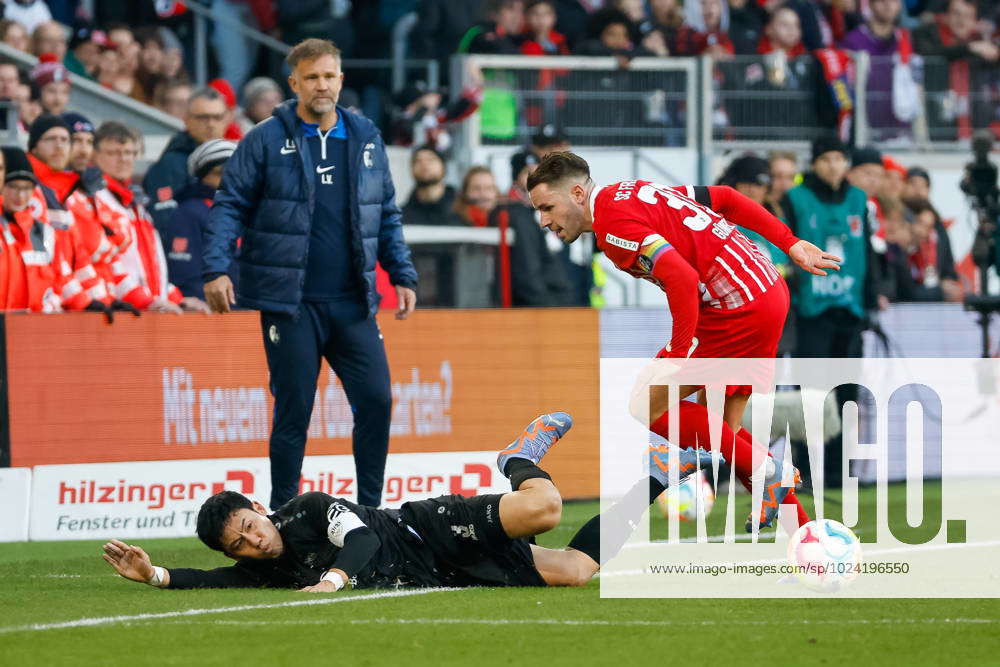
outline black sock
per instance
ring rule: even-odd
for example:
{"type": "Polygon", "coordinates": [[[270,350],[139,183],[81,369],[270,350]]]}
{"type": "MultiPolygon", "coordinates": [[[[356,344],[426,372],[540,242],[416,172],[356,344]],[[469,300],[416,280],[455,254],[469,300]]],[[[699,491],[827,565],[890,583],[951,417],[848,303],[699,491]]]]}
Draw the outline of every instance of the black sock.
{"type": "Polygon", "coordinates": [[[517,491],[522,483],[529,479],[540,478],[551,480],[551,476],[540,468],[530,460],[523,458],[512,458],[505,466],[504,474],[510,479],[512,490],[517,491]]]}
{"type": "Polygon", "coordinates": [[[652,477],[638,483],[623,497],[605,512],[605,526],[612,532],[605,540],[605,545],[608,549],[607,558],[601,561],[601,538],[600,533],[601,515],[593,516],[573,537],[568,546],[584,553],[601,565],[617,554],[634,531],[640,517],[652,501],[646,503],[647,495],[654,499],[662,493],[664,487],[652,477]]]}
{"type": "Polygon", "coordinates": [[[580,551],[584,553],[597,563],[601,564],[600,553],[600,515],[596,515],[586,522],[570,541],[568,547],[580,551]]]}
{"type": "Polygon", "coordinates": [[[649,504],[651,504],[664,492],[666,487],[652,476],[649,476],[649,504]]]}

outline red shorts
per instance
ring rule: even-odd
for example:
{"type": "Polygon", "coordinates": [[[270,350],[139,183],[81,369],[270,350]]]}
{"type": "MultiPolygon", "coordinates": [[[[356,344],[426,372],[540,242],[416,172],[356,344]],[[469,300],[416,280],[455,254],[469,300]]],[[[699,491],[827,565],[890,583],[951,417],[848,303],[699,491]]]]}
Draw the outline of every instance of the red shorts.
{"type": "MultiPolygon", "coordinates": [[[[722,310],[703,306],[699,313],[699,321],[694,335],[699,340],[691,358],[754,358],[771,359],[775,358],[788,313],[790,301],[789,292],[784,280],[778,280],[763,294],[741,308],[733,310],[722,310]]],[[[726,395],[751,393],[750,385],[728,386],[726,395]]]]}

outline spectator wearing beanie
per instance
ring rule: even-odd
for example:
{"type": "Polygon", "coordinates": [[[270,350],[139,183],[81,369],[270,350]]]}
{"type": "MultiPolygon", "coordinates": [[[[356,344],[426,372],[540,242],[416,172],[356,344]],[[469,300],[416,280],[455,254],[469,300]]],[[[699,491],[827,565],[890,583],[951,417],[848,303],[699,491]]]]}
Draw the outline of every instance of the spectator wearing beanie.
{"type": "Polygon", "coordinates": [[[454,206],[456,192],[454,187],[445,183],[446,165],[443,155],[431,146],[422,146],[413,151],[411,159],[411,174],[415,183],[414,189],[402,210],[402,219],[404,224],[429,225],[442,225],[449,224],[451,212],[454,206]]]}
{"type": "Polygon", "coordinates": [[[64,309],[73,310],[86,307],[91,300],[109,306],[112,301],[105,278],[109,273],[100,274],[94,264],[104,262],[103,249],[110,247],[103,227],[84,205],[84,195],[80,194],[81,175],[69,169],[71,150],[71,128],[64,118],[43,113],[30,128],[28,147],[28,158],[39,183],[32,202],[33,209],[54,227],[63,258],[86,293],[62,304],[64,309]]]}
{"type": "Polygon", "coordinates": [[[511,156],[511,186],[507,194],[508,200],[518,202],[530,206],[530,202],[526,188],[526,182],[528,177],[541,160],[534,152],[524,149],[511,156]]]}
{"type": "MultiPolygon", "coordinates": [[[[213,139],[202,144],[188,157],[188,171],[193,180],[176,193],[178,205],[164,224],[158,225],[166,259],[169,278],[185,297],[204,298],[203,280],[202,235],[216,191],[221,183],[224,166],[235,150],[237,143],[223,139],[213,139]]],[[[236,284],[235,261],[228,273],[236,284]]]]}
{"type": "Polygon", "coordinates": [[[90,306],[92,301],[86,294],[63,257],[64,238],[46,219],[44,213],[36,215],[31,201],[35,198],[39,183],[29,159],[21,149],[7,146],[2,149],[5,171],[2,195],[3,201],[0,246],[4,251],[5,261],[0,263],[0,307],[4,310],[28,310],[34,312],[59,312],[68,307],[80,309],[90,306]]]}
{"type": "Polygon", "coordinates": [[[799,317],[800,333],[798,357],[857,357],[861,355],[861,333],[867,312],[877,306],[877,265],[873,260],[870,239],[871,228],[867,198],[863,190],[853,186],[846,179],[848,167],[846,146],[836,137],[822,137],[813,142],[812,169],[804,176],[802,184],[788,191],[783,206],[787,222],[795,234],[844,259],[839,272],[830,272],[827,276],[799,275],[796,282],[795,308],[799,317]]]}
{"type": "Polygon", "coordinates": [[[926,169],[919,167],[913,167],[907,170],[903,193],[903,199],[917,199],[930,200],[931,190],[931,185],[930,176],[926,169]]]}
{"type": "Polygon", "coordinates": [[[69,49],[63,61],[67,69],[71,72],[96,82],[95,73],[98,67],[102,53],[106,50],[114,48],[112,44],[104,31],[95,29],[94,25],[88,21],[81,21],[74,24],[69,44],[69,49]]]}
{"type": "Polygon", "coordinates": [[[64,112],[69,104],[71,88],[69,80],[69,70],[51,54],[43,54],[40,58],[38,64],[31,70],[30,77],[31,84],[38,89],[38,98],[44,112],[58,116],[64,112]]]}
{"type": "MultiPolygon", "coordinates": [[[[728,185],[762,206],[766,206],[769,189],[771,184],[770,165],[766,159],[750,154],[736,158],[719,179],[719,185],[728,185]]],[[[761,235],[748,229],[740,227],[740,231],[752,241],[764,255],[770,257],[784,277],[790,269],[788,256],[761,235]]]]}

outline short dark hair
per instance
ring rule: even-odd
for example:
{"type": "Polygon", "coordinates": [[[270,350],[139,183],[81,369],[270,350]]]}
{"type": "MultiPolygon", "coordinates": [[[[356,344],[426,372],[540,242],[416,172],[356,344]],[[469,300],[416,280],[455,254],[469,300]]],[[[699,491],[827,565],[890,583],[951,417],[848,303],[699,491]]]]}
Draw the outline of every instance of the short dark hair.
{"type": "Polygon", "coordinates": [[[131,141],[139,144],[139,136],[137,132],[123,123],[116,121],[104,121],[94,134],[94,145],[96,149],[104,140],[111,140],[120,143],[124,143],[131,141]]]}
{"type": "Polygon", "coordinates": [[[225,100],[222,94],[217,90],[209,86],[206,86],[193,91],[188,101],[187,108],[189,109],[195,100],[199,99],[203,99],[211,101],[221,101],[225,104],[225,100]]]}
{"type": "Polygon", "coordinates": [[[196,524],[196,531],[199,538],[206,546],[217,551],[226,552],[222,541],[222,535],[226,524],[233,513],[241,509],[253,509],[252,502],[246,497],[234,491],[225,490],[210,497],[204,502],[199,511],[196,524]]]}
{"type": "Polygon", "coordinates": [[[412,165],[416,160],[418,154],[424,151],[428,151],[434,154],[443,165],[446,165],[446,161],[445,157],[435,146],[428,144],[423,144],[412,150],[410,161],[412,165]]]}
{"type": "Polygon", "coordinates": [[[536,169],[528,177],[526,187],[529,192],[541,183],[551,185],[568,178],[582,177],[586,180],[590,180],[590,171],[588,163],[581,157],[571,152],[551,152],[543,158],[536,169]]]}
{"type": "Polygon", "coordinates": [[[286,62],[293,71],[299,62],[306,60],[312,60],[324,55],[331,55],[339,61],[341,57],[341,52],[332,41],[315,38],[308,38],[295,45],[288,54],[286,58],[286,62]]]}
{"type": "Polygon", "coordinates": [[[554,12],[556,9],[555,4],[555,0],[527,0],[524,4],[524,8],[525,14],[536,6],[543,4],[548,5],[554,12]]]}

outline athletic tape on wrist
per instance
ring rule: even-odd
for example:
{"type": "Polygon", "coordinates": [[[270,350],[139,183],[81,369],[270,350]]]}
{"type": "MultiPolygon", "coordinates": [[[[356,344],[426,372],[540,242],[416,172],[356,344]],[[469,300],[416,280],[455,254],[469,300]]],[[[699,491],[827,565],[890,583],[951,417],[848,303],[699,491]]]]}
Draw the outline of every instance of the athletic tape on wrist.
{"type": "Polygon", "coordinates": [[[163,567],[157,566],[153,566],[153,574],[147,582],[150,585],[157,587],[164,587],[165,570],[163,567]]]}
{"type": "Polygon", "coordinates": [[[335,591],[338,591],[346,585],[346,582],[342,575],[336,572],[328,571],[321,577],[320,581],[328,581],[334,584],[335,591]]]}

